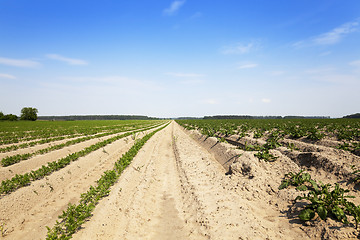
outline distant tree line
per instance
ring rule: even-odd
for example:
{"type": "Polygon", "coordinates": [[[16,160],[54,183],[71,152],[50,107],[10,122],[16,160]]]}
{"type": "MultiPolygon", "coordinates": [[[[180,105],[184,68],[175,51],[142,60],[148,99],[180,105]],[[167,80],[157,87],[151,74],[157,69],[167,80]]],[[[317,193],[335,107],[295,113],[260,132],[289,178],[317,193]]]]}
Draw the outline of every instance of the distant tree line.
{"type": "Polygon", "coordinates": [[[279,116],[259,116],[241,115],[218,115],[214,116],[204,116],[203,120],[204,119],[328,119],[331,117],[327,116],[283,116],[285,117],[279,116]]]}
{"type": "MultiPolygon", "coordinates": [[[[23,120],[36,121],[38,117],[37,115],[38,111],[36,108],[28,107],[24,107],[21,111],[20,121],[21,120],[23,120]]],[[[19,117],[13,114],[8,114],[4,115],[1,111],[0,113],[0,120],[7,121],[16,121],[20,118],[19,117]]]]}
{"type": "Polygon", "coordinates": [[[360,113],[357,113],[349,115],[342,117],[345,118],[360,118],[360,113]]]}
{"type": "Polygon", "coordinates": [[[66,121],[85,120],[156,120],[160,118],[157,118],[139,115],[74,115],[72,116],[39,116],[38,118],[39,120],[60,121],[66,121]]]}
{"type": "Polygon", "coordinates": [[[16,115],[12,114],[3,114],[3,112],[0,112],[0,120],[5,121],[17,121],[18,119],[18,117],[16,115]]]}

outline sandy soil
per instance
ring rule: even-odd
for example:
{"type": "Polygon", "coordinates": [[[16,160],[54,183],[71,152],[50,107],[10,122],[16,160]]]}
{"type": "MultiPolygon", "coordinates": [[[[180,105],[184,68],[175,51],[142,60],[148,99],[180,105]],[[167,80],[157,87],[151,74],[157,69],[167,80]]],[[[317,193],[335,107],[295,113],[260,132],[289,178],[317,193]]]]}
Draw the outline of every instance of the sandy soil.
{"type": "Polygon", "coordinates": [[[280,212],[273,206],[259,197],[260,190],[247,189],[247,194],[243,194],[246,187],[239,185],[239,178],[225,175],[226,171],[210,152],[201,146],[174,123],[152,138],[133,161],[132,166],[125,171],[118,183],[112,190],[110,195],[99,204],[95,211],[94,215],[74,237],[74,239],[282,239],[294,239],[298,237],[306,238],[306,234],[297,227],[293,227],[286,218],[282,217],[280,212]]]}
{"type": "MultiPolygon", "coordinates": [[[[35,170],[48,163],[59,159],[65,157],[70,154],[80,151],[85,148],[104,140],[111,138],[115,136],[123,134],[127,132],[119,132],[121,133],[112,134],[104,137],[92,139],[72,145],[40,155],[36,155],[27,160],[24,160],[12,165],[5,167],[0,166],[0,181],[14,177],[17,174],[23,174],[31,170],[35,170]]],[[[29,148],[21,150],[30,152],[29,148]]],[[[43,148],[39,146],[31,147],[33,148],[43,148]]],[[[6,155],[10,153],[2,153],[6,155]]]]}
{"type": "MultiPolygon", "coordinates": [[[[0,223],[5,225],[6,233],[5,239],[37,239],[46,237],[47,230],[44,226],[50,226],[54,225],[57,218],[66,208],[69,203],[76,203],[80,198],[80,194],[87,191],[103,173],[105,171],[113,168],[114,164],[120,157],[124,153],[133,145],[134,141],[131,136],[121,139],[100,149],[80,158],[63,169],[54,173],[43,179],[34,182],[29,186],[21,188],[11,194],[3,196],[0,200],[0,223]]],[[[138,137],[143,137],[145,133],[138,133],[138,137]]],[[[67,152],[68,150],[61,150],[67,152]]]]}
{"type": "MultiPolygon", "coordinates": [[[[295,142],[300,150],[292,151],[283,147],[270,151],[279,158],[274,162],[259,161],[252,152],[243,151],[228,143],[220,143],[214,138],[206,138],[195,131],[185,131],[173,121],[169,126],[154,135],[144,146],[111,190],[110,194],[99,202],[91,217],[73,237],[75,239],[300,239],[357,239],[358,232],[351,226],[346,226],[333,220],[321,221],[318,218],[305,224],[298,220],[296,216],[301,205],[293,205],[293,200],[299,193],[293,188],[277,190],[284,175],[290,171],[297,172],[301,169],[306,169],[318,181],[333,183],[338,182],[344,187],[351,189],[356,197],[355,202],[359,204],[360,195],[355,185],[348,182],[349,172],[349,163],[360,164],[359,157],[343,151],[327,147],[322,144],[315,146],[300,141],[295,142]]],[[[107,169],[111,168],[113,164],[132,144],[131,140],[120,140],[77,161],[64,169],[0,199],[0,221],[6,224],[7,232],[5,239],[31,239],[46,238],[46,226],[53,226],[57,217],[66,207],[69,202],[74,203],[78,201],[81,194],[107,169]]]]}

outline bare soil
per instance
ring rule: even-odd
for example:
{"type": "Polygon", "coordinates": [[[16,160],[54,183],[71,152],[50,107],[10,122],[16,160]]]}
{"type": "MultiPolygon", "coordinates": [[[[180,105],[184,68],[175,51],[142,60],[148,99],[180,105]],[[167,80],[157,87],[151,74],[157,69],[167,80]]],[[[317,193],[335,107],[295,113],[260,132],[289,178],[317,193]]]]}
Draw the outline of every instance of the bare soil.
{"type": "MultiPolygon", "coordinates": [[[[290,171],[297,172],[301,169],[305,169],[317,180],[326,183],[340,183],[342,187],[350,189],[356,198],[352,201],[359,205],[360,196],[356,185],[349,182],[349,164],[360,165],[360,158],[350,153],[332,148],[324,144],[314,144],[297,141],[298,150],[291,151],[283,147],[270,151],[279,158],[274,162],[264,162],[254,157],[254,153],[241,150],[232,144],[219,142],[214,138],[207,138],[195,131],[186,131],[173,121],[169,126],[157,133],[147,142],[120,177],[108,196],[101,200],[94,210],[93,215],[73,237],[75,239],[302,239],[357,239],[358,231],[352,226],[347,226],[332,220],[322,221],[318,218],[305,224],[296,218],[301,204],[293,204],[293,200],[299,193],[293,188],[277,190],[284,175],[290,171]]],[[[66,208],[68,203],[78,202],[81,193],[85,192],[104,171],[111,168],[116,160],[133,145],[133,139],[117,141],[78,160],[62,170],[0,199],[0,222],[5,223],[6,233],[5,239],[44,239],[47,233],[45,226],[53,227],[59,214],[66,208]]]]}

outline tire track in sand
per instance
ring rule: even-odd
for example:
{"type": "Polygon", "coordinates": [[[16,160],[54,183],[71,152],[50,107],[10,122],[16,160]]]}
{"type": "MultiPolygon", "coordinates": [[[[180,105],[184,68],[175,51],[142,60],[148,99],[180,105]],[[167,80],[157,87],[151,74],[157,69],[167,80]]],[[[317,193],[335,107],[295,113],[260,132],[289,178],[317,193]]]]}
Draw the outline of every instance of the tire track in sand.
{"type": "Polygon", "coordinates": [[[190,209],[184,208],[182,188],[172,143],[172,133],[175,123],[173,122],[166,128],[153,136],[143,147],[135,158],[130,166],[125,170],[107,198],[103,199],[96,208],[93,215],[88,222],[84,224],[84,228],[72,237],[75,239],[204,239],[199,232],[199,225],[193,224],[188,220],[190,216],[197,215],[190,209]]]}

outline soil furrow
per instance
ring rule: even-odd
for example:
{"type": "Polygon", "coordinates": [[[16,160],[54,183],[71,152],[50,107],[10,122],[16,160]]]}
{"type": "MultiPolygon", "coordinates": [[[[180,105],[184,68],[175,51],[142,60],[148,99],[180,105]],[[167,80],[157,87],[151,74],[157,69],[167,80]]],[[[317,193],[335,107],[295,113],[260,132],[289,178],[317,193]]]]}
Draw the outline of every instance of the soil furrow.
{"type": "Polygon", "coordinates": [[[127,132],[122,132],[106,136],[89,140],[69,146],[65,147],[61,149],[52,151],[48,153],[40,155],[37,155],[27,160],[21,161],[15,164],[11,165],[7,167],[0,167],[0,181],[14,177],[17,174],[23,174],[36,169],[50,162],[67,156],[70,154],[80,151],[85,148],[97,143],[118,135],[121,135],[127,132]]]}
{"type": "Polygon", "coordinates": [[[181,208],[181,188],[174,154],[172,146],[172,137],[171,133],[174,123],[153,136],[145,145],[134,159],[132,163],[122,174],[118,182],[113,188],[110,195],[100,202],[89,222],[84,224],[84,228],[74,235],[74,239],[199,239],[199,234],[189,228],[183,217],[183,212],[187,210],[181,208]]]}
{"type": "MultiPolygon", "coordinates": [[[[32,239],[45,238],[47,231],[46,226],[53,226],[61,212],[66,209],[68,204],[77,202],[80,198],[80,194],[87,191],[90,186],[107,170],[112,169],[114,164],[119,158],[123,154],[132,146],[134,141],[130,136],[125,139],[121,139],[101,149],[95,151],[84,157],[79,158],[77,161],[43,179],[34,182],[29,186],[19,189],[11,194],[4,196],[0,201],[0,206],[1,222],[5,223],[6,233],[5,239],[32,239]]],[[[140,133],[139,138],[145,134],[140,133]]]]}

